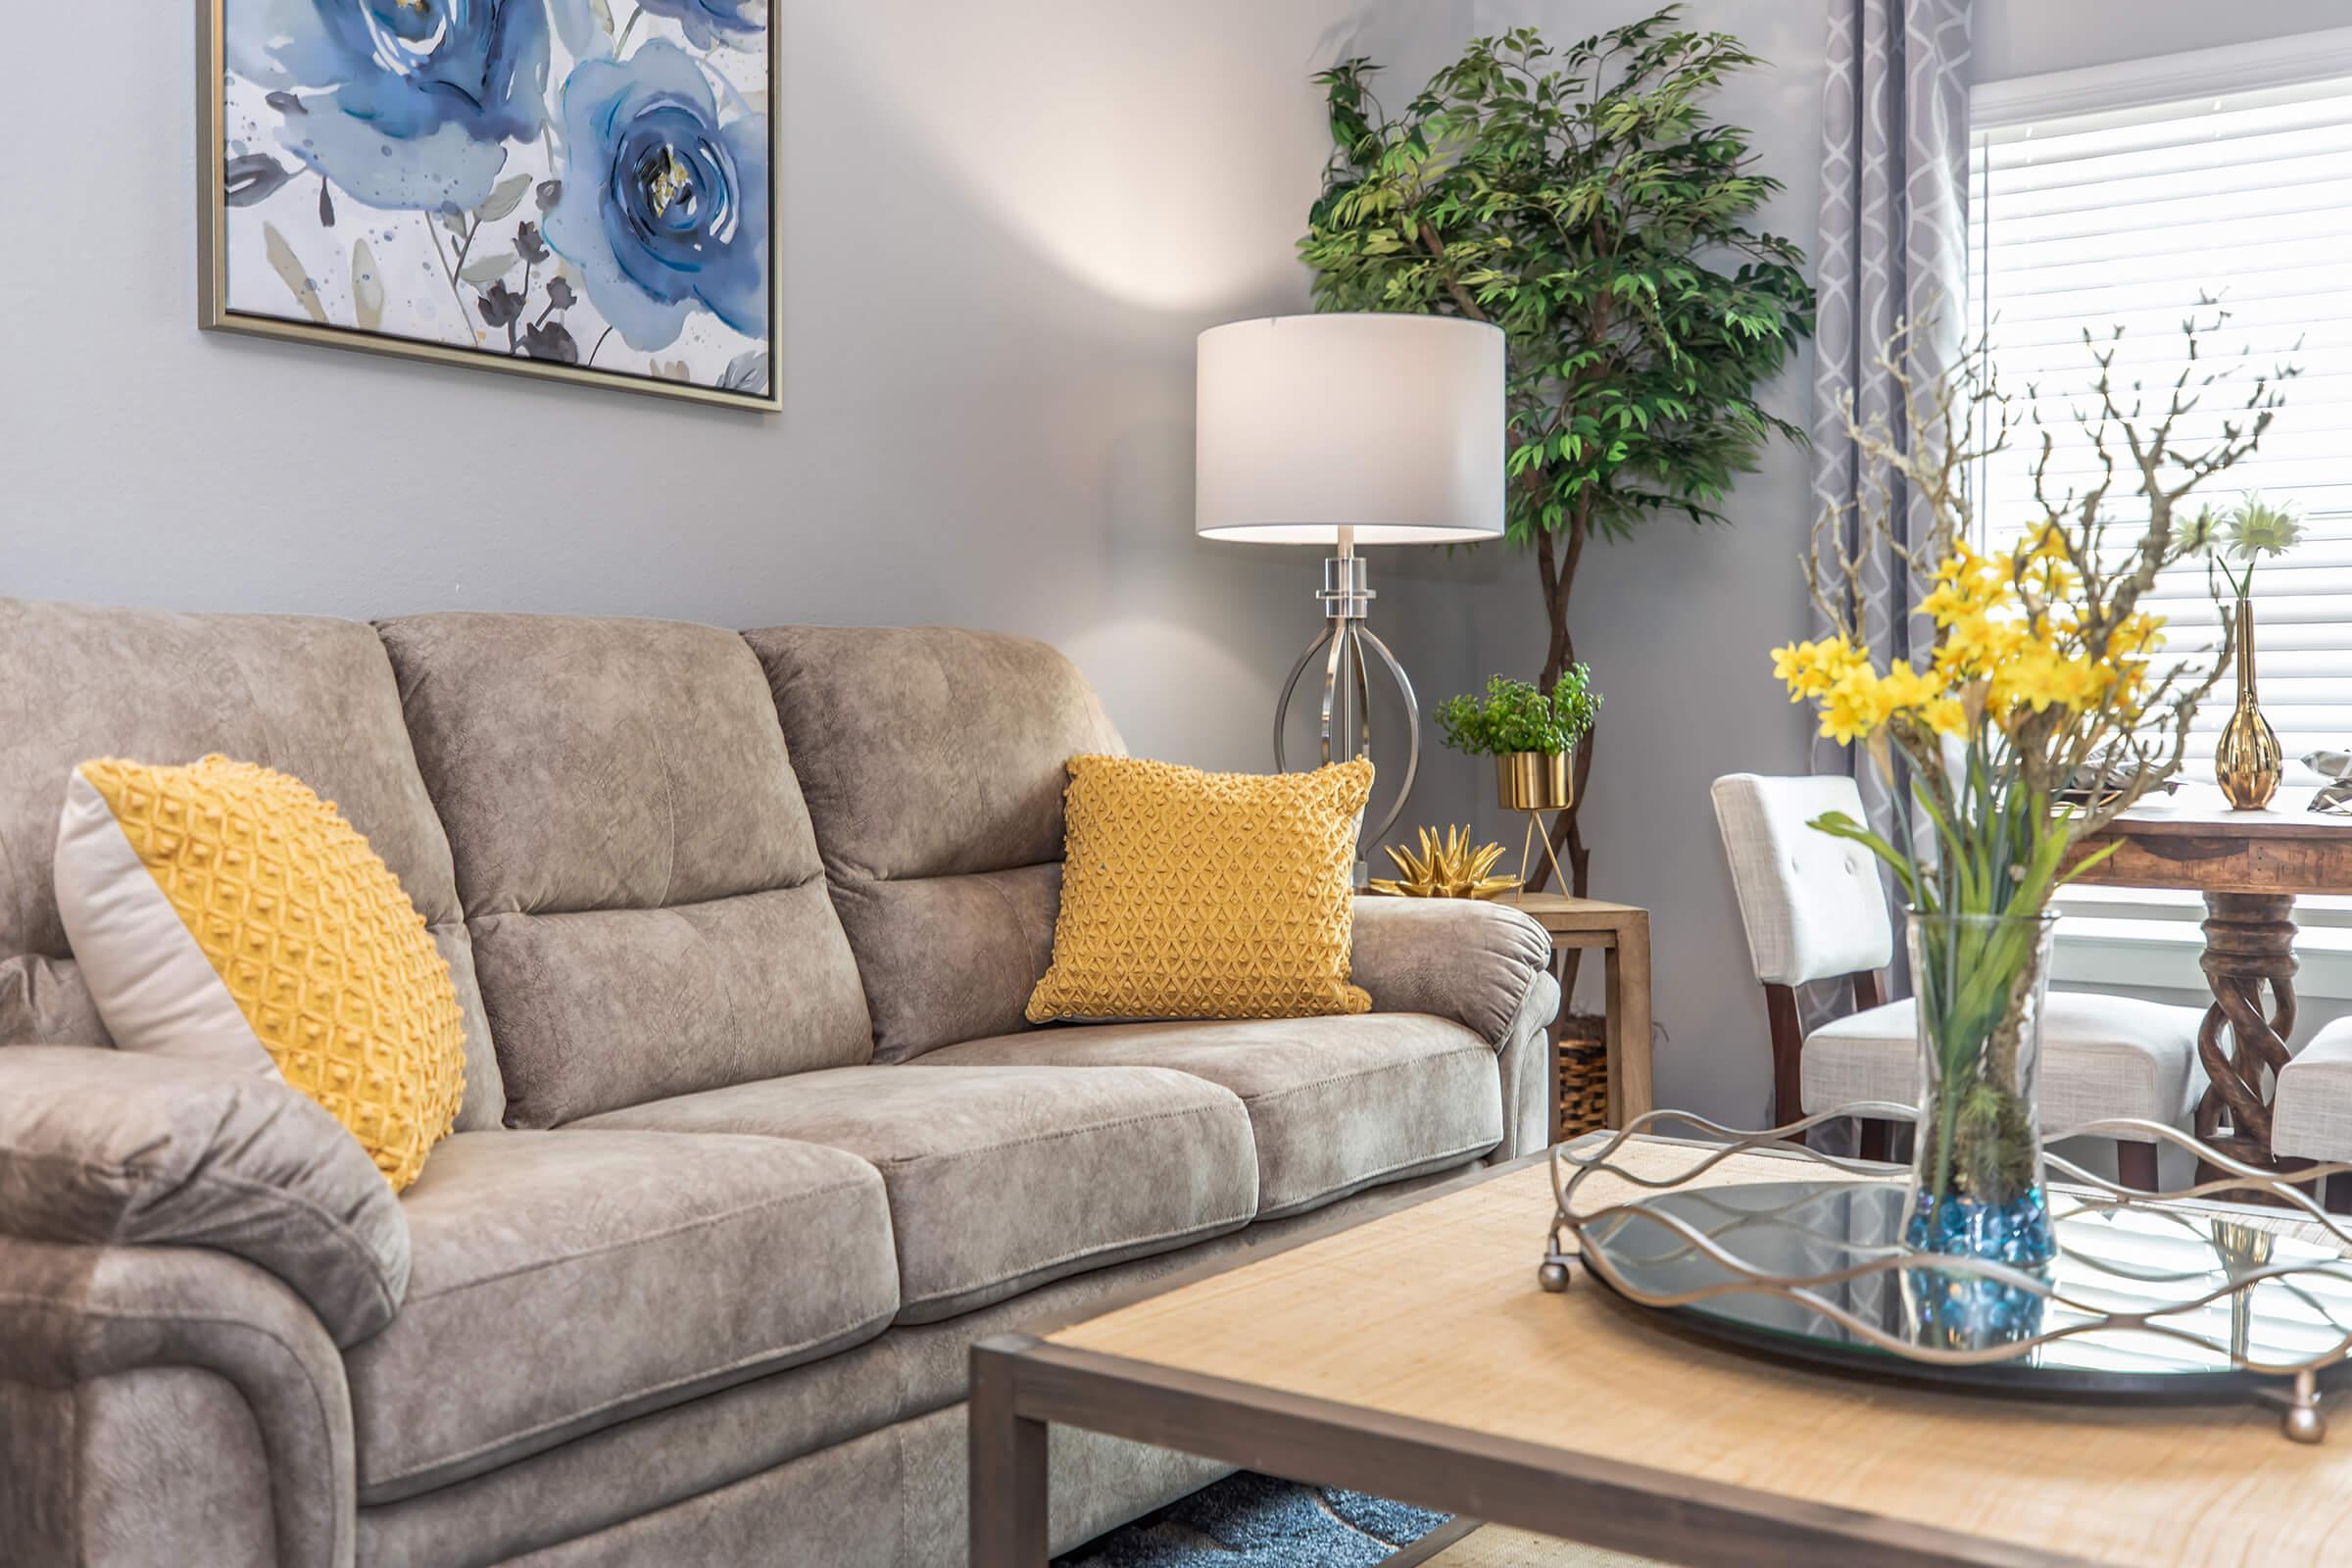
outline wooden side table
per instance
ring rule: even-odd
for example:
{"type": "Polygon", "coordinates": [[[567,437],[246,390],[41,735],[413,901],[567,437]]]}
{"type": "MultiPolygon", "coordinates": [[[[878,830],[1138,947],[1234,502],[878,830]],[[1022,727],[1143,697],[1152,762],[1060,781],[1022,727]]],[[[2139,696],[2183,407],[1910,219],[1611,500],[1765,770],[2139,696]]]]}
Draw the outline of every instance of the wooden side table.
{"type": "MultiPolygon", "coordinates": [[[[1531,915],[1552,935],[1554,974],[1563,979],[1568,951],[1598,948],[1603,951],[1605,1035],[1609,1084],[1607,1125],[1617,1128],[1652,1107],[1651,1044],[1652,1024],[1649,915],[1644,908],[1622,904],[1538,892],[1497,900],[1531,915]]],[[[1562,1134],[1559,1083],[1560,1021],[1554,1020],[1549,1070],[1550,1137],[1557,1144],[1562,1134]]],[[[1563,993],[1561,1018],[1566,1016],[1568,1000],[1563,993]]]]}

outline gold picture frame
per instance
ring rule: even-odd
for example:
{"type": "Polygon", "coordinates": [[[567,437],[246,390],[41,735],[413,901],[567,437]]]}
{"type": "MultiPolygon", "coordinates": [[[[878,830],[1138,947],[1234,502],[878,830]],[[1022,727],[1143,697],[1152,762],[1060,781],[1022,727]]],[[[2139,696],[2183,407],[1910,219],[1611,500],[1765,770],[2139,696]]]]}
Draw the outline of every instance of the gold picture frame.
{"type": "Polygon", "coordinates": [[[782,164],[781,116],[776,110],[782,64],[779,30],[772,13],[763,27],[767,71],[766,160],[768,251],[764,291],[766,306],[766,389],[756,393],[618,368],[525,358],[519,354],[234,309],[229,304],[229,260],[226,6],[234,0],[197,0],[198,220],[199,233],[198,326],[203,329],[512,374],[765,414],[781,413],[783,405],[782,164]]]}

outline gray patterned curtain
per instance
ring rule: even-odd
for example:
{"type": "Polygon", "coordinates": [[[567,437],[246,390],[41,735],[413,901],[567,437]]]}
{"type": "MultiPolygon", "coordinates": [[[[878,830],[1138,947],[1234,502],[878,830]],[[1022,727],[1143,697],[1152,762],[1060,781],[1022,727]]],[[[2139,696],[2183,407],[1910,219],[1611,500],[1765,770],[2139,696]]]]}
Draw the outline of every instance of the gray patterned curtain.
{"type": "MultiPolygon", "coordinates": [[[[1854,500],[1863,480],[1838,409],[1849,394],[1863,421],[1878,414],[1901,430],[1897,389],[1875,362],[1899,321],[1933,324],[1908,338],[1907,370],[1919,381],[1931,380],[1955,359],[1965,331],[1968,151],[1967,94],[1963,72],[1970,50],[1970,0],[1830,0],[1823,190],[1819,237],[1812,487],[1815,517],[1831,504],[1854,500]]],[[[1913,589],[1899,562],[1882,548],[1865,561],[1862,623],[1878,660],[1925,657],[1911,648],[1913,589]]],[[[1814,772],[1855,772],[1874,827],[1890,836],[1896,831],[1892,793],[1860,750],[1815,741],[1814,772]]],[[[1924,537],[1925,510],[1898,493],[1892,510],[1924,537]]],[[[1847,550],[1861,550],[1863,540],[1848,536],[1847,550]]]]}
{"type": "MultiPolygon", "coordinates": [[[[1817,247],[1818,288],[1812,466],[1813,516],[1833,504],[1857,500],[1864,478],[1838,410],[1848,394],[1864,423],[1877,414],[1900,432],[1898,389],[1876,361],[1899,322],[1911,321],[1905,370],[1922,383],[1953,364],[1965,335],[1968,160],[1967,93],[1963,71],[1970,54],[1970,0],[1830,0],[1822,208],[1817,247]]],[[[1911,647],[1915,591],[1902,564],[1882,546],[1865,554],[1860,620],[1876,660],[1924,659],[1930,651],[1911,647]]],[[[1884,779],[1863,751],[1814,738],[1812,771],[1855,774],[1872,826],[1891,840],[1900,832],[1895,794],[1908,783],[1884,779]]],[[[1807,1029],[1851,1010],[1851,993],[1826,982],[1803,990],[1799,1006],[1807,1029]]],[[[1927,532],[1925,509],[1899,492],[1889,500],[1913,540],[1927,532]]],[[[1895,996],[1908,993],[1900,912],[1890,976],[1895,996]]],[[[1829,1133],[1823,1147],[1851,1151],[1851,1126],[1829,1133]]],[[[1864,541],[1851,529],[1844,548],[1860,554],[1864,541]]],[[[1888,872],[1889,900],[1900,903],[1888,872]]]]}

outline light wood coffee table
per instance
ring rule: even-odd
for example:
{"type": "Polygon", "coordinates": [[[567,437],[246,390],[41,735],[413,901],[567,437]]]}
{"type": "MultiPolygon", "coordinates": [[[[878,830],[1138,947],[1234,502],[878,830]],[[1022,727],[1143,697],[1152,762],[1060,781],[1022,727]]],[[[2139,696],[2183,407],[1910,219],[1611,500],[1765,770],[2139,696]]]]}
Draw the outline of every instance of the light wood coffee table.
{"type": "MultiPolygon", "coordinates": [[[[973,1568],[1039,1568],[1046,1563],[1047,1429],[1059,1422],[1314,1484],[1346,1487],[1496,1524],[1669,1562],[1729,1568],[1923,1568],[1927,1565],[2226,1564],[2278,1568],[2352,1563],[2352,1442],[2304,1446],[2280,1440],[2276,1415],[2246,1403],[2155,1408],[1997,1400],[1795,1370],[1665,1333],[1580,1277],[1566,1296],[1544,1295],[1535,1277],[1553,1203],[1547,1169],[1523,1161],[1380,1216],[1041,1338],[995,1338],[975,1348],[970,1410],[973,1568]]],[[[1726,1162],[1725,1181],[1784,1179],[1786,1160],[1764,1152],[1726,1162]]],[[[1625,1152],[1666,1171],[1689,1156],[1659,1143],[1625,1152]]]]}

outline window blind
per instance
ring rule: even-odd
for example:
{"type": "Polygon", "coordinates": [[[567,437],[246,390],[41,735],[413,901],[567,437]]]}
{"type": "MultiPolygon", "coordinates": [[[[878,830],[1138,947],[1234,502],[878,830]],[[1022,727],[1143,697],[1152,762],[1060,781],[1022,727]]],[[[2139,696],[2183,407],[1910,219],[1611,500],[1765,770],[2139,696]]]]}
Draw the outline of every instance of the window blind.
{"type": "MultiPolygon", "coordinates": [[[[2257,456],[2200,488],[2196,497],[2224,508],[2251,490],[2296,509],[2306,529],[2300,548],[2256,569],[2255,617],[2261,703],[2287,755],[2289,792],[2318,783],[2298,759],[2317,748],[2352,750],[2352,74],[2181,97],[2173,72],[2170,97],[2136,104],[2108,89],[2089,112],[1979,114],[1972,128],[1968,315],[2019,415],[2037,414],[2058,443],[2047,480],[2060,493],[2096,484],[2100,467],[2072,412],[2094,407],[2092,347],[2114,350],[2118,401],[2144,400],[2151,423],[2187,360],[2182,320],[2228,313],[2199,342],[2203,369],[2240,364],[2240,379],[2205,389],[2201,408],[2178,423],[2175,446],[2196,451],[2239,414],[2255,374],[2288,363],[2300,368],[2257,456]]],[[[1990,545],[2012,544],[2035,512],[2031,480],[2037,438],[2030,427],[1972,476],[1990,545]]],[[[2183,660],[2211,660],[2221,625],[2202,564],[2170,571],[2149,604],[2170,617],[2169,649],[2183,660]]],[[[2181,920],[2198,907],[2194,896],[2081,890],[2067,901],[2075,913],[2102,919],[2181,920]]],[[[2196,714],[2184,776],[2210,781],[2212,751],[2234,695],[2226,675],[2196,714]]],[[[2146,519],[2130,495],[2108,511],[2118,551],[2136,538],[2146,519]]],[[[2352,924],[2352,900],[2307,900],[2300,910],[2306,921],[2352,924]]],[[[2292,50],[2281,51],[2279,76],[2295,74],[2292,50]]]]}

